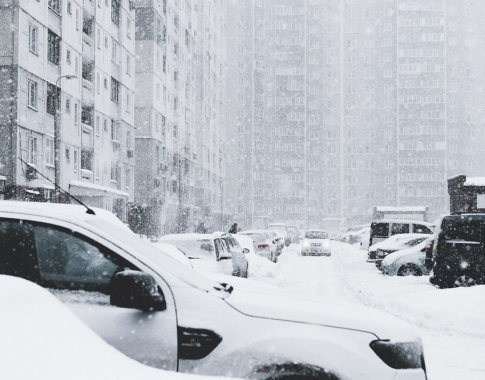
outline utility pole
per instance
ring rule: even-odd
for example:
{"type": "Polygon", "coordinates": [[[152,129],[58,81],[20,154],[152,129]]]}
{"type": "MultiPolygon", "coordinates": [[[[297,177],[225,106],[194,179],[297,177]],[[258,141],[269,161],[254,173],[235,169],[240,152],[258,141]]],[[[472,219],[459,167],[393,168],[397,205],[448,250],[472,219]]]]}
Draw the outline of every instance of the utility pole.
{"type": "Polygon", "coordinates": [[[54,155],[55,177],[55,181],[56,201],[58,201],[58,194],[57,192],[60,185],[61,177],[61,140],[62,142],[61,133],[61,91],[58,85],[59,81],[64,78],[70,80],[78,77],[74,75],[62,75],[57,78],[55,82],[56,99],[55,103],[54,126],[54,155]]]}

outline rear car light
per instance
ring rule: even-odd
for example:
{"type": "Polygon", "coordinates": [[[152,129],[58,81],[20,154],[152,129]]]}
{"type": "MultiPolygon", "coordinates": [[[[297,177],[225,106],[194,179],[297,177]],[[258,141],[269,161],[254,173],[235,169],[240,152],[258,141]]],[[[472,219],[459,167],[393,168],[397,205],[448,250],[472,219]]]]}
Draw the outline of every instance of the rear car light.
{"type": "Polygon", "coordinates": [[[396,369],[414,369],[421,368],[426,372],[423,349],[420,342],[415,342],[395,343],[384,340],[375,340],[370,343],[371,348],[382,361],[390,367],[396,369]]]}
{"type": "Polygon", "coordinates": [[[432,240],[428,242],[428,243],[425,247],[425,266],[429,269],[431,269],[433,265],[433,256],[434,244],[434,240],[432,240]]]}
{"type": "Polygon", "coordinates": [[[264,249],[269,249],[269,245],[267,244],[261,244],[257,246],[259,247],[257,248],[261,249],[266,250],[264,249]]]}

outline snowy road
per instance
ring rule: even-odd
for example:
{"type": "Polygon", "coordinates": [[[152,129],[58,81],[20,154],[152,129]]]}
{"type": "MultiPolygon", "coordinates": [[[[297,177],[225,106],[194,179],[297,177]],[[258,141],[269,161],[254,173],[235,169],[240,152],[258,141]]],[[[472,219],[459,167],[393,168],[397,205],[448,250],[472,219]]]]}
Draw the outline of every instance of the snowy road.
{"type": "Polygon", "coordinates": [[[286,248],[279,261],[272,270],[264,269],[254,271],[253,278],[283,287],[289,290],[321,297],[323,302],[330,299],[345,299],[350,302],[361,303],[396,316],[415,326],[423,339],[427,364],[429,380],[449,380],[454,379],[485,380],[485,286],[463,289],[438,290],[429,284],[427,277],[400,278],[383,276],[374,266],[365,262],[365,252],[346,244],[334,242],[331,257],[302,257],[299,253],[299,247],[295,245],[286,248]]]}

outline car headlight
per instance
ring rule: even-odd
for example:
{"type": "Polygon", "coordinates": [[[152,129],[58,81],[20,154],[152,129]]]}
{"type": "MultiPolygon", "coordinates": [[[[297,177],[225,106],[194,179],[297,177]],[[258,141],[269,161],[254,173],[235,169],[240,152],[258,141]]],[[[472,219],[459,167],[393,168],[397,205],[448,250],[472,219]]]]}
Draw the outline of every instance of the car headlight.
{"type": "Polygon", "coordinates": [[[415,342],[395,343],[385,340],[375,340],[370,343],[371,348],[382,361],[390,367],[396,369],[412,369],[421,368],[426,371],[425,365],[424,355],[421,343],[419,342],[415,342]]]}
{"type": "Polygon", "coordinates": [[[304,240],[303,243],[303,247],[309,247],[310,246],[310,242],[308,240],[304,240]]]}

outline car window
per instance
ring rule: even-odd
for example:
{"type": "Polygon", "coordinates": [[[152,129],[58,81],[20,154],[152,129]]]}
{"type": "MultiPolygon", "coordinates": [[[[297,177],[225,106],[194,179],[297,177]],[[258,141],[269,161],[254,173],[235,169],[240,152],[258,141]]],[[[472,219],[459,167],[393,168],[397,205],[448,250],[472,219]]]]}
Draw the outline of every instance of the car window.
{"type": "Polygon", "coordinates": [[[35,255],[35,245],[32,233],[27,229],[21,221],[17,220],[0,220],[0,274],[9,275],[19,277],[36,282],[38,281],[38,276],[37,261],[35,255]]]}
{"type": "Polygon", "coordinates": [[[413,224],[413,233],[417,233],[432,234],[432,233],[431,229],[426,226],[418,224],[413,224]]]}
{"type": "Polygon", "coordinates": [[[136,269],[125,260],[118,257],[79,235],[50,225],[30,224],[30,229],[33,233],[38,262],[40,282],[43,286],[59,289],[84,290],[96,291],[108,294],[111,278],[117,272],[125,268],[136,269]]]}
{"type": "Polygon", "coordinates": [[[389,223],[373,223],[372,226],[372,235],[378,237],[388,237],[389,235],[389,223]]]}
{"type": "Polygon", "coordinates": [[[392,223],[392,227],[391,232],[392,235],[400,234],[409,233],[409,224],[407,223],[392,223]]]}
{"type": "Polygon", "coordinates": [[[328,238],[328,234],[326,232],[322,231],[307,231],[305,234],[305,238],[310,239],[326,239],[328,238]]]}
{"type": "Polygon", "coordinates": [[[450,241],[462,241],[481,242],[481,229],[480,222],[476,220],[470,220],[465,218],[463,219],[444,219],[442,224],[442,228],[445,240],[450,241]]]}
{"type": "Polygon", "coordinates": [[[236,240],[234,238],[230,237],[226,237],[222,239],[226,242],[229,251],[236,250],[240,249],[240,247],[236,240]]]}

